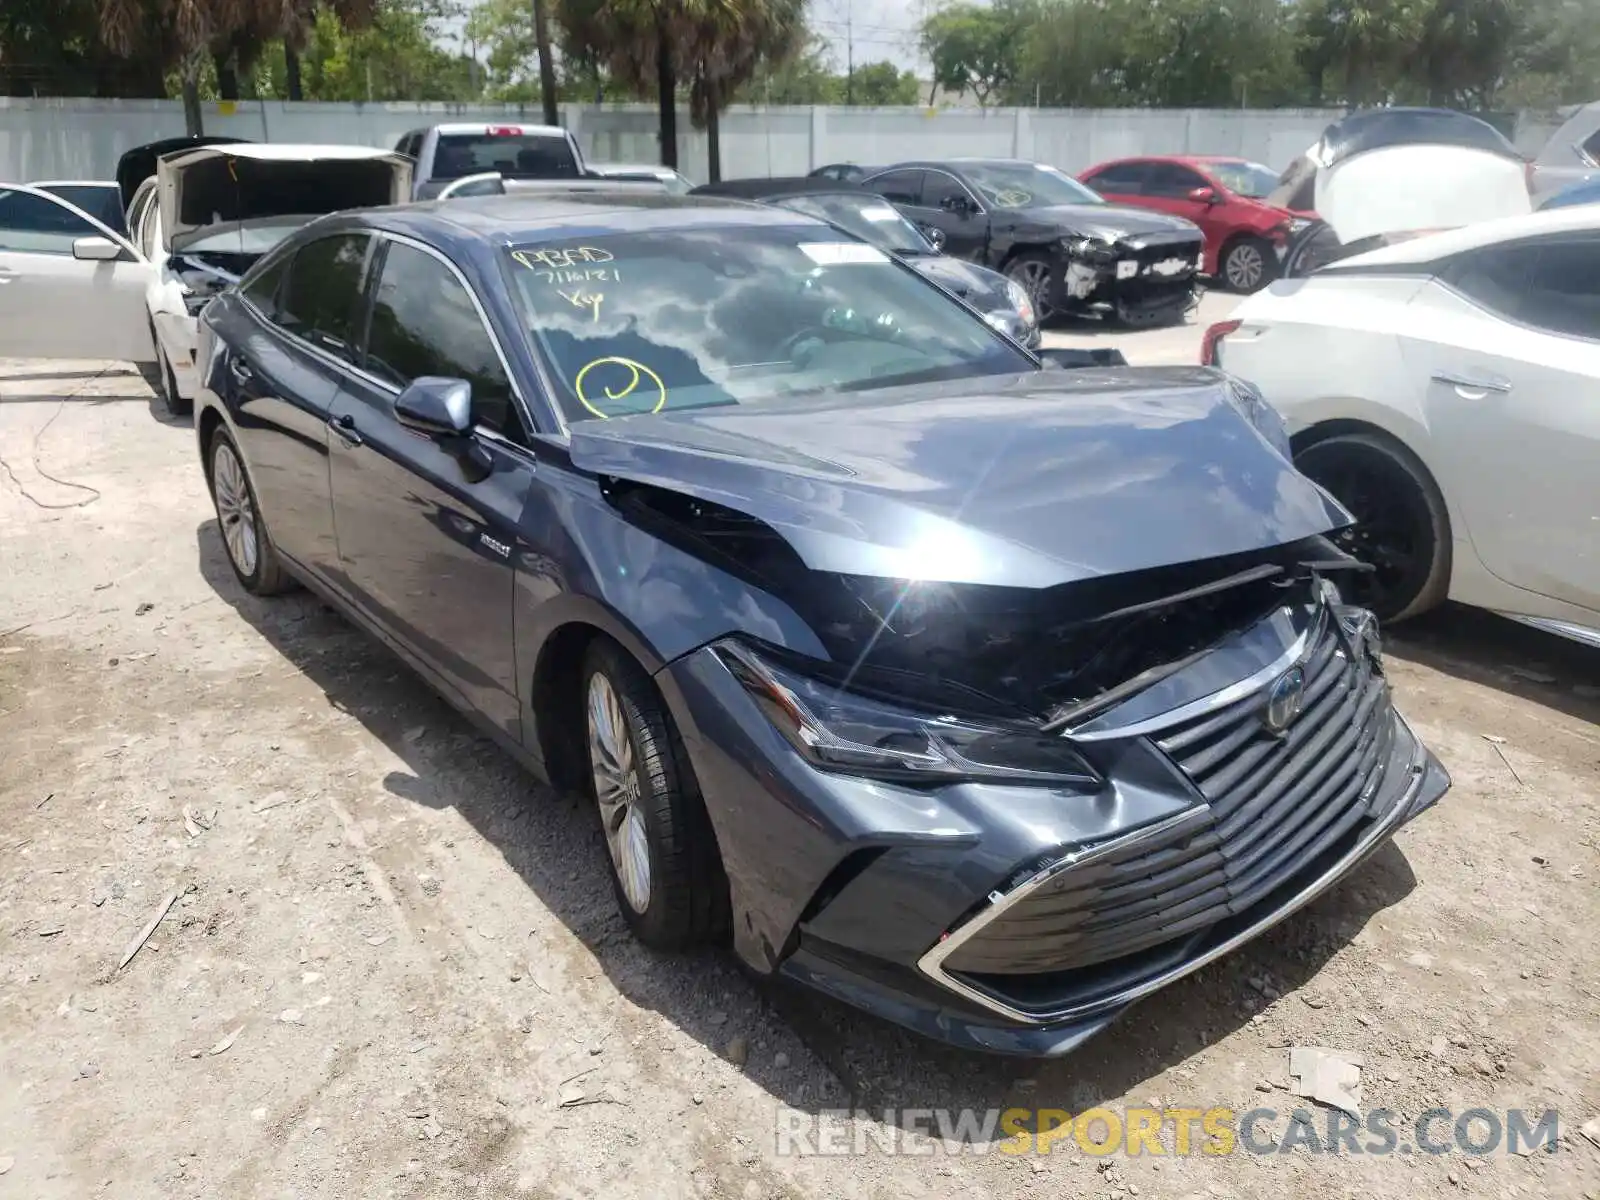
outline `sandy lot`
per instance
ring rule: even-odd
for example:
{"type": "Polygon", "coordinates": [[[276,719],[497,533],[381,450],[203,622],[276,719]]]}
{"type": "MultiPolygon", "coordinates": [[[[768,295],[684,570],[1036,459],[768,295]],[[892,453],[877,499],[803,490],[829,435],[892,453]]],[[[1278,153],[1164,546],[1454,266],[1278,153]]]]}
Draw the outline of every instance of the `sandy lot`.
{"type": "MultiPolygon", "coordinates": [[[[304,594],[262,603],[243,594],[228,571],[187,426],[160,420],[142,378],[117,364],[0,363],[0,1069],[0,1197],[263,1197],[776,1198],[895,1200],[904,1197],[1600,1196],[1600,1148],[1578,1133],[1600,1110],[1600,657],[1485,615],[1452,609],[1388,637],[1399,704],[1455,775],[1447,799],[1344,886],[1243,952],[1152,998],[1072,1059],[1042,1065],[950,1053],[808,995],[752,984],[725,955],[665,959],[635,946],[613,908],[599,835],[584,805],[540,790],[385,652],[304,594]],[[1363,1057],[1363,1106],[1395,1109],[1403,1128],[1428,1108],[1560,1110],[1556,1153],[1095,1156],[1067,1137],[1047,1156],[996,1153],[999,1134],[961,1154],[788,1157],[774,1139],[781,1109],[1188,1107],[1313,1108],[1289,1092],[1288,1047],[1325,1046],[1363,1057]],[[167,915],[125,968],[123,953],[173,894],[167,915]]],[[[1197,326],[1133,339],[1134,358],[1190,362],[1199,329],[1229,302],[1213,297],[1197,326]]]]}

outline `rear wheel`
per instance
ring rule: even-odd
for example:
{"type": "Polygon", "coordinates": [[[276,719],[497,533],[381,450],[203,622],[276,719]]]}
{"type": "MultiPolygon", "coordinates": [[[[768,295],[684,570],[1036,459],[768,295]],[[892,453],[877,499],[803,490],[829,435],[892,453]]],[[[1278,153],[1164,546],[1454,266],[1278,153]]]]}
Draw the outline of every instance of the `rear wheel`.
{"type": "Polygon", "coordinates": [[[597,637],[585,656],[582,691],[590,781],[607,847],[619,910],[639,941],[655,949],[677,951],[712,940],[728,928],[728,887],[712,828],[680,740],[652,682],[632,658],[611,640],[597,637]]]}
{"type": "Polygon", "coordinates": [[[1341,583],[1350,600],[1372,610],[1383,621],[1397,621],[1423,613],[1443,602],[1448,592],[1451,563],[1451,538],[1446,505],[1427,469],[1409,450],[1381,433],[1355,432],[1330,436],[1296,453],[1295,466],[1333,495],[1356,517],[1358,524],[1333,536],[1338,545],[1375,569],[1341,583]]]}
{"type": "Polygon", "coordinates": [[[1233,242],[1225,251],[1221,265],[1221,274],[1228,287],[1235,292],[1253,293],[1270,283],[1274,275],[1274,252],[1270,243],[1260,238],[1246,237],[1233,242]]]}

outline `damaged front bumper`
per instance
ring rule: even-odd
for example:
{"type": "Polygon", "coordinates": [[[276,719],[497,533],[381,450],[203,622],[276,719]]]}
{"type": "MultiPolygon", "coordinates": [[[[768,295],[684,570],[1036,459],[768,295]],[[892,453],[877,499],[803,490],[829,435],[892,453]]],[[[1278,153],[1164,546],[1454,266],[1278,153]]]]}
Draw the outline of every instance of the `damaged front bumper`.
{"type": "Polygon", "coordinates": [[[1203,243],[1198,237],[1182,234],[1170,237],[1150,237],[1114,242],[1083,238],[1065,240],[1059,250],[1059,268],[1053,273],[1049,308],[1059,311],[1099,313],[1136,323],[1178,318],[1197,304],[1201,293],[1199,278],[1203,263],[1203,243]]]}
{"type": "Polygon", "coordinates": [[[923,788],[818,769],[801,758],[710,647],[668,666],[661,676],[712,817],[732,886],[737,950],[757,970],[784,975],[930,1037],[987,1052],[1042,1056],[1068,1053],[1136,1002],[1251,940],[1328,891],[1449,789],[1448,775],[1392,707],[1370,617],[1324,602],[1282,609],[1166,678],[1071,729],[1066,738],[1098,777],[1090,788],[1014,786],[992,780],[923,788]]]}

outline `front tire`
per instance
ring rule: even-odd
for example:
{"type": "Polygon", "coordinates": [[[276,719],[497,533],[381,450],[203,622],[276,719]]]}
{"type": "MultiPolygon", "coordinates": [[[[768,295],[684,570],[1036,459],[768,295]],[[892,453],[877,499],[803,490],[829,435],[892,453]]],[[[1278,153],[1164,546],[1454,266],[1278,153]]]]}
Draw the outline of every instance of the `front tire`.
{"type": "Polygon", "coordinates": [[[154,349],[161,401],[168,414],[177,417],[192,415],[193,403],[180,395],[176,376],[152,320],[150,331],[154,349]]]}
{"type": "Polygon", "coordinates": [[[1221,276],[1231,291],[1245,294],[1254,293],[1269,284],[1275,276],[1275,251],[1270,243],[1260,238],[1246,237],[1233,242],[1227,249],[1221,263],[1221,276]]]}
{"type": "Polygon", "coordinates": [[[655,950],[680,951],[714,940],[728,928],[728,888],[715,837],[680,740],[652,682],[635,661],[610,639],[598,638],[589,646],[581,678],[591,793],[600,816],[618,907],[637,939],[655,950]]]}
{"type": "Polygon", "coordinates": [[[1032,303],[1040,326],[1060,315],[1060,310],[1054,307],[1050,300],[1052,275],[1054,270],[1054,263],[1049,255],[1038,251],[1026,251],[1018,254],[1006,263],[1003,273],[1026,291],[1032,303]]]}
{"type": "Polygon", "coordinates": [[[1425,465],[1400,443],[1376,431],[1336,434],[1305,447],[1295,455],[1295,466],[1339,500],[1358,520],[1355,526],[1334,536],[1339,546],[1376,569],[1352,576],[1345,588],[1351,600],[1373,611],[1382,621],[1398,621],[1417,616],[1440,604],[1448,594],[1451,569],[1451,534],[1446,504],[1425,465]]]}
{"type": "Polygon", "coordinates": [[[293,589],[294,581],[284,568],[267,533],[257,500],[238,449],[227,432],[219,428],[212,438],[207,451],[208,478],[229,563],[242,586],[251,593],[262,597],[277,594],[293,589]]]}

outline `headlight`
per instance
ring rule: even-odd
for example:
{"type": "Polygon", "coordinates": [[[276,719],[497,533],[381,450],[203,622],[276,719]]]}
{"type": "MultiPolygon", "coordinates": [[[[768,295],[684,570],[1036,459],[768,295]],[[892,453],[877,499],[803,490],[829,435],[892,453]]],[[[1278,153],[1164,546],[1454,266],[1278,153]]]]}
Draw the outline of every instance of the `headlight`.
{"type": "Polygon", "coordinates": [[[1007,279],[1005,289],[1007,300],[1013,310],[1019,314],[1025,326],[1031,327],[1037,323],[1036,316],[1031,299],[1025,289],[1015,281],[1007,279]]]}
{"type": "Polygon", "coordinates": [[[1099,779],[1062,737],[1041,734],[1034,728],[912,712],[851,691],[847,691],[779,665],[741,641],[725,640],[712,647],[722,663],[750,694],[772,724],[804,758],[820,769],[905,783],[951,783],[967,781],[1093,789],[1099,779]]]}
{"type": "Polygon", "coordinates": [[[1291,218],[1286,223],[1286,227],[1288,232],[1291,236],[1299,233],[1314,223],[1311,220],[1303,218],[1291,218]]]}
{"type": "Polygon", "coordinates": [[[1268,403],[1261,392],[1254,385],[1234,378],[1231,382],[1231,390],[1236,405],[1265,439],[1286,458],[1292,458],[1292,451],[1286,425],[1280,413],[1268,403]]]}
{"type": "Polygon", "coordinates": [[[1111,242],[1092,237],[1071,237],[1063,240],[1066,248],[1073,257],[1089,261],[1109,261],[1117,255],[1115,245],[1111,242]]]}

